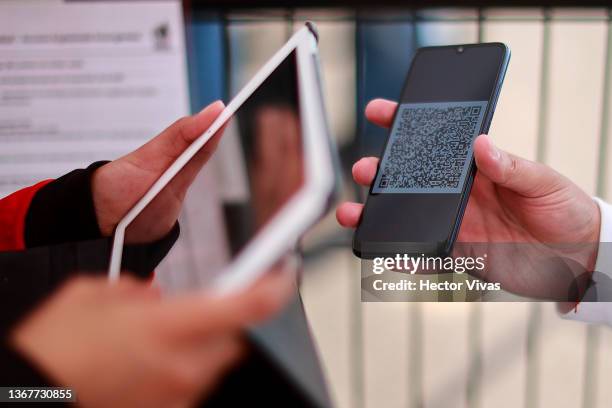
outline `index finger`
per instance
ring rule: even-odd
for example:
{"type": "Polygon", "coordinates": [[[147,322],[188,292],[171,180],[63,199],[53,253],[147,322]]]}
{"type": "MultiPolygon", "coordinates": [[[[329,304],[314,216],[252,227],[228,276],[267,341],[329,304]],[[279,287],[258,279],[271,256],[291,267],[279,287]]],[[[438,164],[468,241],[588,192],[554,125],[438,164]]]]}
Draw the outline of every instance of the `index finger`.
{"type": "Polygon", "coordinates": [[[365,115],[369,121],[377,125],[382,127],[387,128],[391,127],[394,115],[397,108],[397,103],[389,100],[379,98],[371,101],[367,104],[365,111],[365,115]]]}
{"type": "Polygon", "coordinates": [[[206,294],[196,293],[169,300],[162,305],[161,318],[179,336],[194,336],[207,335],[214,332],[231,331],[237,331],[249,326],[267,319],[279,311],[294,293],[295,289],[295,273],[287,270],[276,269],[267,273],[252,286],[239,293],[227,295],[206,294]]]}

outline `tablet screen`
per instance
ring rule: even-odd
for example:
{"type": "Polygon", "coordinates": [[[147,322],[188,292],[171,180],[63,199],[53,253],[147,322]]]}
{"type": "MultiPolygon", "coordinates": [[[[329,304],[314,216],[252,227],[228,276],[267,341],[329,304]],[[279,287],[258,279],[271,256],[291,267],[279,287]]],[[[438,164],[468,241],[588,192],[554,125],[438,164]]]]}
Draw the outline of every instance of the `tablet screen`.
{"type": "MultiPolygon", "coordinates": [[[[294,50],[238,109],[226,125],[218,147],[212,158],[197,174],[185,198],[180,218],[180,236],[166,258],[156,270],[156,276],[162,287],[171,291],[178,289],[192,289],[206,285],[235,257],[300,189],[304,182],[303,144],[299,105],[296,57],[294,50]]],[[[161,212],[169,210],[172,204],[165,197],[172,195],[172,188],[199,164],[197,154],[142,212],[161,212]]],[[[131,243],[158,238],[157,234],[142,236],[139,215],[126,230],[126,251],[131,243]]],[[[124,253],[122,270],[130,269],[129,253],[124,253]]]]}
{"type": "Polygon", "coordinates": [[[229,157],[221,162],[222,174],[231,180],[222,180],[220,190],[223,194],[226,228],[232,253],[238,252],[277,212],[302,186],[304,177],[303,158],[303,145],[299,115],[295,58],[291,54],[239,109],[234,121],[228,128],[228,136],[234,139],[222,147],[219,159],[229,157]]]}

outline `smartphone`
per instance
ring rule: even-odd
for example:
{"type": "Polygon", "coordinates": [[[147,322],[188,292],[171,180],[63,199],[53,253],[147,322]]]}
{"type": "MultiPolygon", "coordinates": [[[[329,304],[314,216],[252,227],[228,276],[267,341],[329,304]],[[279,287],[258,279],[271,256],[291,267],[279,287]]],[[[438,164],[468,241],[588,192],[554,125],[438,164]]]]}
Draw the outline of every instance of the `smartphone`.
{"type": "Polygon", "coordinates": [[[450,253],[458,233],[476,171],[473,155],[473,140],[480,134],[488,132],[510,57],[510,49],[503,43],[483,43],[446,46],[424,47],[417,50],[409,70],[380,160],[376,176],[370,188],[359,225],[353,237],[353,251],[357,256],[368,259],[399,254],[445,256],[450,253]]]}

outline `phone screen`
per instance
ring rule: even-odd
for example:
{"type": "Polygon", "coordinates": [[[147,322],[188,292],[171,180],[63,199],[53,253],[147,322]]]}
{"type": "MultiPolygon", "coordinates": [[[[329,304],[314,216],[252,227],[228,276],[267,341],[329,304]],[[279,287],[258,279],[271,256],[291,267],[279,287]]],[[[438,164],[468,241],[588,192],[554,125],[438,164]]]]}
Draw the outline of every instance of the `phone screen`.
{"type": "Polygon", "coordinates": [[[505,45],[497,43],[420,48],[413,60],[381,158],[378,171],[371,187],[359,227],[354,237],[354,250],[359,256],[368,257],[398,253],[440,253],[449,250],[458,229],[474,175],[473,154],[473,141],[479,134],[487,132],[506,68],[509,51],[505,45]]]}

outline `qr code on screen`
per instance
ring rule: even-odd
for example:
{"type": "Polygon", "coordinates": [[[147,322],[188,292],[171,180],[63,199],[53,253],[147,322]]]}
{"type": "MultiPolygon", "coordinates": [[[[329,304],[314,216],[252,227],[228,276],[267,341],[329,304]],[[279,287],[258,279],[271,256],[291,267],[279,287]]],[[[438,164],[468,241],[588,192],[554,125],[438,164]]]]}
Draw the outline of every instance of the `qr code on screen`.
{"type": "Polygon", "coordinates": [[[399,106],[394,124],[373,189],[373,193],[457,193],[461,191],[469,168],[473,140],[480,130],[487,103],[486,101],[404,104],[399,106]]]}

